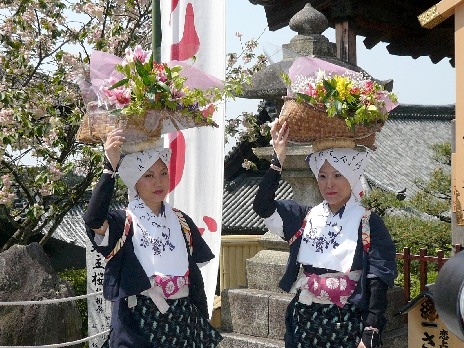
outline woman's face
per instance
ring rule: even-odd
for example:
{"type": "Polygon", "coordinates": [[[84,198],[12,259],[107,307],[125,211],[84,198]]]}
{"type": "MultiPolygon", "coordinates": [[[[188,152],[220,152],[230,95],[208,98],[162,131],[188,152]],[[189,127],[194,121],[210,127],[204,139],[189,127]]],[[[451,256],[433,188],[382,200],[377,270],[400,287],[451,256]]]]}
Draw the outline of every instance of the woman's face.
{"type": "Polygon", "coordinates": [[[164,162],[159,158],[144,174],[137,182],[135,187],[140,197],[145,203],[148,206],[158,215],[162,202],[169,192],[170,185],[168,168],[164,162]]]}
{"type": "Polygon", "coordinates": [[[320,169],[317,180],[319,189],[323,198],[327,201],[332,212],[335,213],[342,207],[344,206],[349,199],[351,195],[351,187],[349,181],[337,170],[328,162],[326,160],[320,169]]]}

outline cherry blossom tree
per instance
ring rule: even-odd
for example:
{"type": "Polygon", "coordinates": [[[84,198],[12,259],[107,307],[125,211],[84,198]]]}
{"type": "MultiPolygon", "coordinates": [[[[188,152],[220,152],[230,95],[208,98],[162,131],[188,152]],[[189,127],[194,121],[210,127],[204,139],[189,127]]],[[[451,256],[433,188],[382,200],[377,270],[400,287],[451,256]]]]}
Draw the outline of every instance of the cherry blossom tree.
{"type": "Polygon", "coordinates": [[[85,111],[85,107],[75,82],[78,75],[83,74],[92,48],[122,56],[126,48],[139,44],[147,48],[150,44],[151,22],[151,2],[142,0],[122,1],[115,0],[97,1],[80,0],[70,2],[59,0],[4,0],[0,4],[0,140],[2,144],[0,148],[0,218],[5,230],[12,231],[2,251],[16,244],[27,244],[31,237],[40,235],[40,245],[49,239],[68,211],[81,201],[84,194],[101,171],[102,153],[100,146],[93,147],[75,141],[80,122],[85,111]]]}
{"type": "MultiPolygon", "coordinates": [[[[1,252],[16,244],[26,244],[34,237],[40,236],[40,244],[45,244],[59,225],[65,215],[75,205],[83,202],[83,196],[102,171],[102,146],[90,146],[76,141],[76,134],[85,111],[85,104],[76,85],[79,76],[85,76],[91,50],[95,49],[108,52],[122,57],[126,49],[137,44],[148,50],[151,43],[151,0],[2,0],[0,5],[0,221],[3,226],[1,237],[10,232],[1,252]]],[[[255,39],[245,43],[244,52],[239,54],[231,53],[225,60],[229,66],[226,79],[235,79],[245,82],[250,80],[250,76],[266,64],[266,59],[253,53],[256,46],[255,39]],[[244,66],[236,63],[239,57],[243,59],[244,66]],[[254,59],[252,68],[244,67],[254,59]]]]}

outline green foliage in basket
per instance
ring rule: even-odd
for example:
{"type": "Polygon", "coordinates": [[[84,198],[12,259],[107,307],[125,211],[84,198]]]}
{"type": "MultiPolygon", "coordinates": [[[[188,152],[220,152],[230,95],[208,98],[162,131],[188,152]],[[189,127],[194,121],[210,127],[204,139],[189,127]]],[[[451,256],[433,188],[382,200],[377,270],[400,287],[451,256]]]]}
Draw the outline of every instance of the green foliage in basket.
{"type": "Polygon", "coordinates": [[[388,115],[388,111],[397,104],[397,98],[395,94],[387,91],[379,84],[371,79],[366,78],[362,73],[352,71],[348,71],[341,75],[320,70],[315,76],[298,76],[292,81],[286,73],[282,74],[283,81],[289,88],[289,96],[293,96],[299,101],[306,102],[314,106],[327,112],[328,117],[340,116],[344,119],[348,127],[352,129],[358,124],[362,124],[368,126],[374,123],[386,121],[388,115]]]}

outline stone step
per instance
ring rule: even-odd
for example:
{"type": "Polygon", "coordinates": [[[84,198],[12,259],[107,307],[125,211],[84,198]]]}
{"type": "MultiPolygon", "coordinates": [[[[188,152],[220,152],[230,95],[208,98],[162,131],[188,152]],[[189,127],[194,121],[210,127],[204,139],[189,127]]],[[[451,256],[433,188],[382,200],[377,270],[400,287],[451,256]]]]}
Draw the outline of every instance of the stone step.
{"type": "Polygon", "coordinates": [[[247,286],[248,288],[278,292],[282,293],[283,291],[277,286],[285,271],[288,258],[288,252],[272,250],[261,250],[254,256],[246,261],[246,266],[247,286]]]}
{"type": "MultiPolygon", "coordinates": [[[[235,335],[241,339],[245,337],[252,337],[257,343],[249,346],[243,345],[229,345],[231,341],[227,340],[225,347],[274,347],[275,341],[282,342],[285,332],[285,316],[286,308],[293,297],[293,294],[277,293],[270,291],[254,289],[240,288],[238,289],[226,289],[222,292],[221,301],[222,305],[221,310],[221,328],[224,334],[234,337],[233,342],[236,342],[235,335]],[[272,344],[268,346],[258,344],[272,344]]],[[[389,321],[383,335],[385,348],[407,348],[407,329],[404,316],[393,315],[394,308],[390,308],[388,313],[389,321]]],[[[395,288],[388,293],[390,304],[396,303],[394,297],[402,295],[401,289],[396,290],[395,288]]]]}
{"type": "Polygon", "coordinates": [[[407,326],[405,323],[402,327],[391,331],[386,331],[383,335],[383,347],[386,348],[408,348],[408,333],[407,326]]]}
{"type": "Polygon", "coordinates": [[[235,333],[231,333],[221,332],[224,338],[218,347],[223,348],[285,348],[284,340],[278,340],[267,338],[258,337],[246,335],[235,333]]]}
{"type": "MultiPolygon", "coordinates": [[[[280,293],[264,290],[241,288],[236,289],[225,289],[222,294],[221,299],[222,303],[221,308],[221,327],[224,331],[277,339],[282,339],[285,332],[285,313],[288,305],[293,297],[294,294],[280,293]]],[[[389,332],[404,328],[405,317],[400,315],[395,315],[399,310],[403,294],[402,289],[395,287],[388,292],[388,296],[389,306],[386,314],[388,321],[384,331],[385,335],[389,332]]]]}
{"type": "MultiPolygon", "coordinates": [[[[235,333],[221,332],[224,338],[219,347],[222,348],[284,348],[285,345],[283,340],[270,339],[235,333]]],[[[406,325],[399,329],[388,332],[383,337],[384,348],[408,348],[407,329],[406,325]]]]}
{"type": "Polygon", "coordinates": [[[242,289],[225,289],[221,295],[221,327],[223,331],[265,338],[278,339],[283,339],[285,331],[285,310],[294,295],[283,293],[277,293],[263,290],[240,288],[242,289]]]}

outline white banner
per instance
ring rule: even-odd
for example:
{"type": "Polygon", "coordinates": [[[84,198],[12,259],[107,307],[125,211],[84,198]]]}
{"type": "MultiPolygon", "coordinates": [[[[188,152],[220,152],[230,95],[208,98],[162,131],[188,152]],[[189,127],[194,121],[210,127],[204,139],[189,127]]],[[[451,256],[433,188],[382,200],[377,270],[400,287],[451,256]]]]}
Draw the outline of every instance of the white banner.
{"type": "MultiPolygon", "coordinates": [[[[188,214],[198,226],[204,238],[216,256],[210,263],[201,269],[205,283],[209,310],[211,316],[218,275],[221,237],[224,158],[224,108],[222,105],[213,117],[220,128],[205,127],[197,129],[190,129],[169,135],[168,141],[173,151],[170,168],[173,191],[169,195],[167,199],[170,204],[188,214]]],[[[225,0],[161,0],[161,25],[162,37],[161,62],[173,60],[189,61],[193,66],[222,80],[225,78],[225,0]],[[193,55],[197,60],[192,60],[193,55]]]]}
{"type": "MultiPolygon", "coordinates": [[[[111,308],[111,303],[103,298],[102,294],[99,295],[92,296],[87,299],[88,311],[88,336],[90,337],[101,333],[110,329],[111,308]]],[[[86,245],[87,282],[87,293],[90,294],[101,292],[103,288],[104,269],[106,264],[103,256],[95,250],[91,242],[87,238],[86,245]]],[[[100,348],[107,338],[109,334],[105,334],[94,338],[89,341],[89,348],[100,348]]]]}

